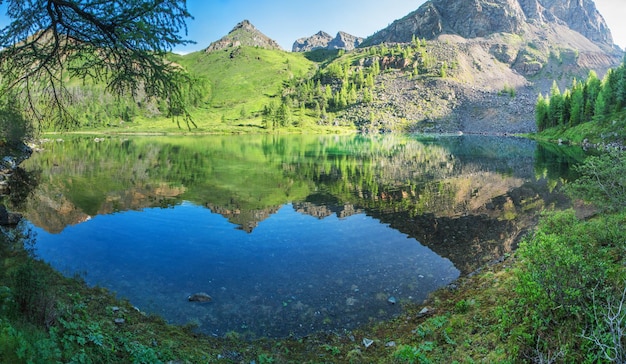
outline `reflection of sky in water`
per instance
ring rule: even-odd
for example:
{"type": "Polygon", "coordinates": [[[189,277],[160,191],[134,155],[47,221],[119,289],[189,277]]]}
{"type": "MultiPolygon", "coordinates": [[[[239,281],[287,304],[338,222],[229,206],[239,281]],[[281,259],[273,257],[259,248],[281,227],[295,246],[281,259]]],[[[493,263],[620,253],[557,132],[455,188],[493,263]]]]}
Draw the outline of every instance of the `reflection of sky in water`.
{"type": "Polygon", "coordinates": [[[400,308],[387,302],[389,297],[420,302],[433,290],[454,280],[460,274],[447,259],[443,259],[415,240],[363,214],[340,219],[333,215],[322,220],[295,212],[290,204],[283,206],[278,212],[262,222],[250,233],[239,230],[225,218],[204,208],[185,203],[174,208],[162,209],[156,208],[99,216],[76,226],[67,227],[61,234],[52,235],[37,227],[37,254],[66,274],[83,273],[88,283],[109,288],[128,299],[143,311],[159,314],[174,323],[196,323],[203,332],[222,335],[231,330],[261,336],[303,335],[318,330],[351,328],[374,319],[382,319],[398,313],[400,308]],[[203,304],[187,302],[186,297],[195,292],[205,292],[213,297],[213,302],[203,304]]]}

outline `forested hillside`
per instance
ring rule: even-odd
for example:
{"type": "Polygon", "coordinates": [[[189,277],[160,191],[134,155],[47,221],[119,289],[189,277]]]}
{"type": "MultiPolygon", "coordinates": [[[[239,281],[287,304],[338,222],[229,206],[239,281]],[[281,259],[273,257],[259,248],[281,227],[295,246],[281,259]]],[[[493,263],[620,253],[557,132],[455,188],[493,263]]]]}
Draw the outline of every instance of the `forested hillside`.
{"type": "Polygon", "coordinates": [[[603,143],[618,142],[623,145],[625,135],[623,131],[626,124],[624,109],[626,105],[626,58],[620,66],[609,70],[601,80],[592,70],[584,81],[573,79],[571,86],[562,91],[555,81],[548,95],[539,94],[535,114],[538,131],[548,135],[564,134],[569,139],[579,142],[585,139],[603,143]]]}

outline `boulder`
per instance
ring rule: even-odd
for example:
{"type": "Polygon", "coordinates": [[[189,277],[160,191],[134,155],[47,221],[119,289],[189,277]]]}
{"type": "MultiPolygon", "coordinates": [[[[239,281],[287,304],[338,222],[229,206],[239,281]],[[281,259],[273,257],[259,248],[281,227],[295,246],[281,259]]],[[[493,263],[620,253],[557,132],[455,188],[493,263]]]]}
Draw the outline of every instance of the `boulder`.
{"type": "Polygon", "coordinates": [[[187,298],[189,302],[199,302],[203,303],[212,301],[212,297],[206,293],[202,292],[200,292],[188,296],[187,298]]]}

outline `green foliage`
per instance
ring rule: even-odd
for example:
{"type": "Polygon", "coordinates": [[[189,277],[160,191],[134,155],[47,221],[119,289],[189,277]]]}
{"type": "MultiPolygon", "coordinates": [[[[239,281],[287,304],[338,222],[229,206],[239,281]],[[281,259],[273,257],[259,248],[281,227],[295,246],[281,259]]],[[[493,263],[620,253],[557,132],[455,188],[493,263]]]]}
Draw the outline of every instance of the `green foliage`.
{"type": "Polygon", "coordinates": [[[473,302],[470,300],[461,299],[455,303],[455,305],[454,309],[455,313],[464,314],[468,312],[471,308],[473,306],[473,302]]]}
{"type": "Polygon", "coordinates": [[[45,277],[42,272],[36,269],[33,263],[29,260],[24,264],[20,265],[12,274],[13,300],[15,301],[18,311],[32,323],[43,326],[49,326],[56,318],[56,312],[55,301],[45,277]]]}
{"type": "Polygon", "coordinates": [[[49,338],[45,334],[33,330],[16,328],[10,323],[4,320],[0,319],[0,358],[3,363],[24,363],[43,364],[55,362],[59,362],[62,356],[61,351],[54,340],[49,338]]]}
{"type": "MultiPolygon", "coordinates": [[[[626,246],[626,230],[623,226],[624,214],[610,215],[582,222],[576,218],[573,210],[548,214],[544,216],[536,232],[521,243],[517,253],[520,263],[516,274],[518,281],[516,288],[519,299],[508,314],[511,317],[517,317],[518,323],[531,336],[526,336],[529,345],[536,339],[548,337],[558,332],[567,332],[572,334],[555,336],[541,346],[545,348],[581,347],[588,352],[594,352],[590,357],[596,362],[600,356],[598,345],[594,346],[593,340],[586,340],[580,335],[588,329],[599,325],[598,312],[606,310],[600,306],[617,292],[621,292],[624,279],[623,258],[615,259],[615,254],[621,254],[626,246]]],[[[576,360],[574,356],[568,360],[576,360]]]]}
{"type": "Polygon", "coordinates": [[[341,351],[337,346],[333,346],[328,344],[324,344],[323,347],[323,349],[335,356],[339,355],[341,352],[341,351]]]}
{"type": "Polygon", "coordinates": [[[536,105],[535,112],[535,118],[537,127],[540,132],[548,128],[549,118],[549,106],[548,101],[544,98],[542,94],[539,94],[536,105]]]}
{"type": "Polygon", "coordinates": [[[609,70],[601,82],[594,71],[590,71],[586,81],[582,82],[573,79],[571,88],[561,93],[555,81],[551,89],[549,98],[539,97],[536,104],[535,119],[539,132],[555,127],[570,128],[596,119],[603,120],[614,114],[622,111],[626,106],[626,65],[624,61],[619,67],[609,70]]]}
{"type": "Polygon", "coordinates": [[[273,357],[271,355],[262,353],[264,354],[259,354],[258,358],[259,364],[270,364],[275,363],[275,361],[273,357]]]}
{"type": "Polygon", "coordinates": [[[626,286],[620,294],[610,294],[606,301],[596,300],[595,293],[593,296],[593,321],[590,325],[589,329],[585,329],[582,335],[584,339],[589,340],[594,347],[597,357],[611,362],[620,363],[626,362],[626,343],[623,342],[626,335],[626,286]]]}
{"type": "Polygon", "coordinates": [[[418,347],[407,345],[400,345],[395,351],[393,355],[396,361],[400,363],[417,364],[428,364],[433,362],[427,357],[426,353],[431,352],[435,343],[427,341],[422,343],[418,347]]]}
{"type": "Polygon", "coordinates": [[[0,140],[1,144],[16,145],[29,138],[33,135],[33,128],[31,123],[27,119],[18,106],[17,98],[14,94],[10,93],[0,99],[0,140]]]}
{"type": "Polygon", "coordinates": [[[76,117],[66,108],[72,97],[67,87],[72,80],[101,83],[113,95],[135,95],[139,92],[165,101],[171,114],[175,110],[190,121],[182,89],[187,75],[183,69],[171,64],[163,56],[175,46],[190,43],[181,37],[187,19],[192,17],[187,11],[185,1],[175,0],[164,0],[156,2],[144,2],[132,0],[109,2],[94,0],[75,2],[57,0],[41,1],[25,1],[8,0],[7,4],[9,24],[0,31],[0,67],[2,71],[1,86],[3,93],[14,91],[19,94],[22,108],[33,118],[42,121],[53,121],[56,127],[66,127],[76,123],[76,117]]]}
{"type": "Polygon", "coordinates": [[[564,99],[558,86],[555,80],[550,91],[550,95],[548,109],[548,126],[552,127],[563,124],[564,108],[564,99]]]}
{"type": "Polygon", "coordinates": [[[499,93],[500,96],[507,95],[513,98],[517,95],[517,90],[512,86],[508,84],[507,83],[499,93]]]}
{"type": "Polygon", "coordinates": [[[602,210],[614,212],[626,208],[626,161],[623,152],[611,151],[598,156],[592,156],[586,159],[583,164],[574,167],[577,172],[581,174],[580,178],[568,185],[567,189],[571,195],[576,196],[591,202],[602,210]]]}

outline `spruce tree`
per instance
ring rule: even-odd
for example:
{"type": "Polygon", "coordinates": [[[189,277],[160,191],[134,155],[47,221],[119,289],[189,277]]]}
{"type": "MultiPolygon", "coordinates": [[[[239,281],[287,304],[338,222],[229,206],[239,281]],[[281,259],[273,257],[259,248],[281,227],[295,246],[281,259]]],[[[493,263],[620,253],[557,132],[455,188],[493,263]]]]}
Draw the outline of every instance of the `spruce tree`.
{"type": "Polygon", "coordinates": [[[547,125],[549,127],[553,127],[562,124],[563,110],[564,103],[562,95],[560,90],[555,80],[550,91],[549,107],[548,112],[549,117],[547,125]]]}
{"type": "Polygon", "coordinates": [[[549,119],[548,111],[549,105],[547,101],[541,93],[539,93],[537,101],[535,111],[535,118],[538,131],[542,131],[546,129],[548,124],[548,117],[549,119]]]}

